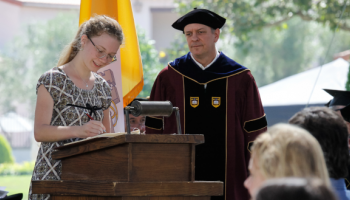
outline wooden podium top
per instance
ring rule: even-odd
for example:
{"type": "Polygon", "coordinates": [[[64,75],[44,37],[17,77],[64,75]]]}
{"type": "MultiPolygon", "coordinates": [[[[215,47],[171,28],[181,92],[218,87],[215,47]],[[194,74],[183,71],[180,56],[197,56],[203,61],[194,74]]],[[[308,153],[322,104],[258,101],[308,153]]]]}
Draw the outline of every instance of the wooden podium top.
{"type": "Polygon", "coordinates": [[[101,138],[97,138],[67,145],[56,148],[58,150],[52,153],[52,158],[56,160],[65,158],[93,151],[123,144],[128,143],[153,143],[174,144],[200,144],[204,143],[204,135],[187,134],[189,135],[180,135],[172,134],[174,135],[164,134],[165,135],[155,134],[138,135],[132,134],[124,134],[126,135],[121,135],[114,137],[101,138]]]}

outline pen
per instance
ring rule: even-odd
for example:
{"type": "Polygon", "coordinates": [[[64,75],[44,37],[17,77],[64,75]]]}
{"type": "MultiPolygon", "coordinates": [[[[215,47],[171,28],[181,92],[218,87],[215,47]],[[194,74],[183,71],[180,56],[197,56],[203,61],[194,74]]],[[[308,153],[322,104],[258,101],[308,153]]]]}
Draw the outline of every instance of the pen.
{"type": "Polygon", "coordinates": [[[89,120],[94,120],[88,113],[84,113],[91,119],[89,120]]]}
{"type": "MultiPolygon", "coordinates": [[[[86,111],[85,114],[91,119],[89,120],[94,120],[86,111]]],[[[104,133],[106,133],[106,130],[103,130],[104,133]]]]}

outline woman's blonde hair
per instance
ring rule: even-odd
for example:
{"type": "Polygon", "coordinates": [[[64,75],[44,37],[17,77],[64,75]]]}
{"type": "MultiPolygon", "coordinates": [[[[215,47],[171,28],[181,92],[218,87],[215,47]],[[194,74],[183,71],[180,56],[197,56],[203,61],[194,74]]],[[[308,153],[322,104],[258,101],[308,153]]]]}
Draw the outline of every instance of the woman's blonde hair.
{"type": "Polygon", "coordinates": [[[63,65],[71,61],[78,53],[81,48],[81,39],[82,35],[86,35],[91,38],[91,37],[96,36],[103,35],[101,34],[106,33],[115,38],[122,44],[124,36],[121,27],[117,21],[107,16],[103,15],[96,15],[85,22],[80,26],[76,35],[73,41],[66,46],[61,53],[57,66],[63,65]]]}
{"type": "Polygon", "coordinates": [[[299,127],[287,124],[277,124],[268,129],[268,131],[262,134],[256,139],[252,148],[253,163],[259,170],[266,179],[288,177],[302,177],[306,178],[311,177],[316,177],[321,179],[325,184],[330,185],[329,177],[322,150],[318,142],[309,132],[299,127]]]}

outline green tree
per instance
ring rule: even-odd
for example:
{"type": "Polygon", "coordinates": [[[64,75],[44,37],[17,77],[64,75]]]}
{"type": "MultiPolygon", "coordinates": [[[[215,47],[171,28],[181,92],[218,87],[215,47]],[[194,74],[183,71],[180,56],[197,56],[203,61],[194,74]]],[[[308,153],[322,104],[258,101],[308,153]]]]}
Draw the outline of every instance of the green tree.
{"type": "Polygon", "coordinates": [[[168,60],[172,61],[177,58],[182,56],[188,53],[189,50],[186,39],[184,35],[177,35],[174,40],[173,40],[171,44],[171,48],[166,49],[166,52],[168,60]]]}
{"type": "Polygon", "coordinates": [[[226,48],[228,52],[237,62],[241,63],[249,68],[254,76],[259,87],[303,71],[308,68],[310,68],[320,55],[323,52],[319,42],[315,41],[314,35],[312,33],[312,29],[318,24],[311,24],[304,22],[297,18],[295,18],[287,22],[288,29],[286,29],[279,31],[270,27],[259,31],[250,32],[250,41],[253,45],[243,43],[240,45],[236,45],[234,49],[232,50],[226,48]],[[248,48],[248,52],[244,51],[248,48]],[[315,49],[311,51],[310,49],[315,49]]]}
{"type": "MultiPolygon", "coordinates": [[[[258,31],[253,31],[249,33],[250,43],[235,43],[237,38],[233,36],[229,37],[221,37],[217,45],[219,51],[223,51],[228,56],[247,67],[251,70],[259,87],[268,84],[285,77],[302,71],[312,66],[312,65],[322,53],[324,49],[319,41],[318,37],[314,37],[312,33],[314,28],[326,29],[315,23],[304,22],[297,18],[294,18],[286,23],[287,28],[281,30],[277,30],[271,27],[258,31]],[[311,51],[309,49],[317,49],[311,51]]],[[[174,49],[169,49],[167,52],[171,60],[181,56],[189,51],[184,35],[173,42],[174,49]]]]}
{"type": "Polygon", "coordinates": [[[3,135],[0,135],[0,164],[3,163],[13,163],[14,161],[14,157],[12,155],[12,150],[10,145],[6,139],[3,135]]]}
{"type": "Polygon", "coordinates": [[[294,18],[286,22],[288,29],[278,30],[271,27],[266,28],[260,31],[253,31],[249,33],[251,42],[240,45],[223,46],[223,50],[238,62],[243,64],[251,70],[257,82],[258,86],[262,86],[311,68],[325,64],[332,61],[334,54],[347,50],[350,46],[350,39],[347,31],[341,30],[334,32],[321,24],[314,22],[309,22],[303,21],[299,18],[294,18]],[[335,35],[331,48],[328,49],[334,33],[335,35]],[[245,52],[246,48],[249,51],[245,52]]]}
{"type": "MultiPolygon", "coordinates": [[[[292,1],[288,0],[284,1],[259,0],[247,1],[208,0],[200,1],[175,0],[178,4],[177,10],[181,15],[191,11],[194,7],[210,9],[225,17],[228,20],[222,30],[219,42],[217,46],[227,55],[250,69],[256,80],[259,87],[276,81],[288,76],[301,72],[305,70],[331,61],[334,54],[348,49],[350,45],[347,28],[343,26],[339,26],[343,29],[334,30],[335,26],[339,19],[341,8],[345,1],[336,3],[332,0],[326,2],[320,1],[315,5],[310,1],[292,1]],[[325,56],[334,33],[336,37],[326,58],[325,56]],[[317,12],[312,15],[314,18],[306,17],[313,12],[317,12]],[[311,7],[304,6],[302,5],[312,3],[311,7]],[[324,11],[324,5],[328,10],[324,11]],[[333,14],[337,13],[338,18],[333,14]],[[335,9],[340,9],[336,13],[335,9]],[[326,16],[324,12],[328,13],[326,16]]],[[[176,48],[167,51],[171,60],[181,56],[188,52],[186,41],[183,36],[174,40],[173,44],[176,48]]],[[[344,15],[344,19],[348,21],[348,6],[344,15]]]]}
{"type": "Polygon", "coordinates": [[[177,11],[182,14],[186,13],[195,7],[202,8],[209,8],[214,12],[219,13],[227,19],[227,22],[223,30],[225,34],[234,34],[239,38],[239,42],[249,41],[249,37],[248,33],[255,30],[260,30],[267,27],[274,27],[278,29],[282,29],[287,21],[297,16],[305,21],[314,21],[326,25],[333,30],[334,30],[339,22],[339,28],[350,32],[350,27],[347,22],[350,20],[350,2],[346,0],[321,0],[317,1],[311,0],[283,0],[279,1],[273,0],[235,0],[231,1],[225,0],[174,0],[178,4],[177,11]],[[343,17],[345,21],[340,21],[340,15],[345,3],[347,4],[343,17]]]}
{"type": "Polygon", "coordinates": [[[143,89],[138,96],[141,97],[145,97],[149,96],[154,82],[156,77],[161,70],[165,67],[164,64],[161,63],[159,59],[159,52],[156,50],[154,45],[155,41],[147,38],[144,30],[143,30],[139,27],[137,27],[137,31],[139,46],[141,54],[143,67],[144,77],[144,84],[143,89]]]}
{"type": "Polygon", "coordinates": [[[348,79],[346,83],[346,90],[349,91],[350,91],[350,68],[347,76],[348,78],[348,79]]]}

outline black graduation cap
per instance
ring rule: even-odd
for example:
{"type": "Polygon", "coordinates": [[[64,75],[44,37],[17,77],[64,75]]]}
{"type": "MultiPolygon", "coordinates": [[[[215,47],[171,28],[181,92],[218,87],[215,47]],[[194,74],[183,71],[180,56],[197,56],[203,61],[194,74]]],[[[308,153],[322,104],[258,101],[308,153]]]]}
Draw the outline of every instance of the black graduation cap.
{"type": "Polygon", "coordinates": [[[334,90],[328,89],[324,89],[327,93],[334,97],[331,101],[326,104],[326,106],[330,107],[331,106],[342,105],[346,105],[350,104],[350,91],[334,90]]]}
{"type": "Polygon", "coordinates": [[[184,27],[189,24],[194,23],[196,23],[203,24],[215,29],[219,28],[219,29],[225,24],[226,20],[226,19],[211,11],[204,9],[200,9],[194,8],[194,10],[193,10],[181,17],[176,21],[172,24],[172,27],[178,30],[184,31],[184,27]]]}
{"type": "Polygon", "coordinates": [[[345,107],[341,109],[340,110],[341,114],[345,121],[350,122],[350,104],[345,107]]]}

